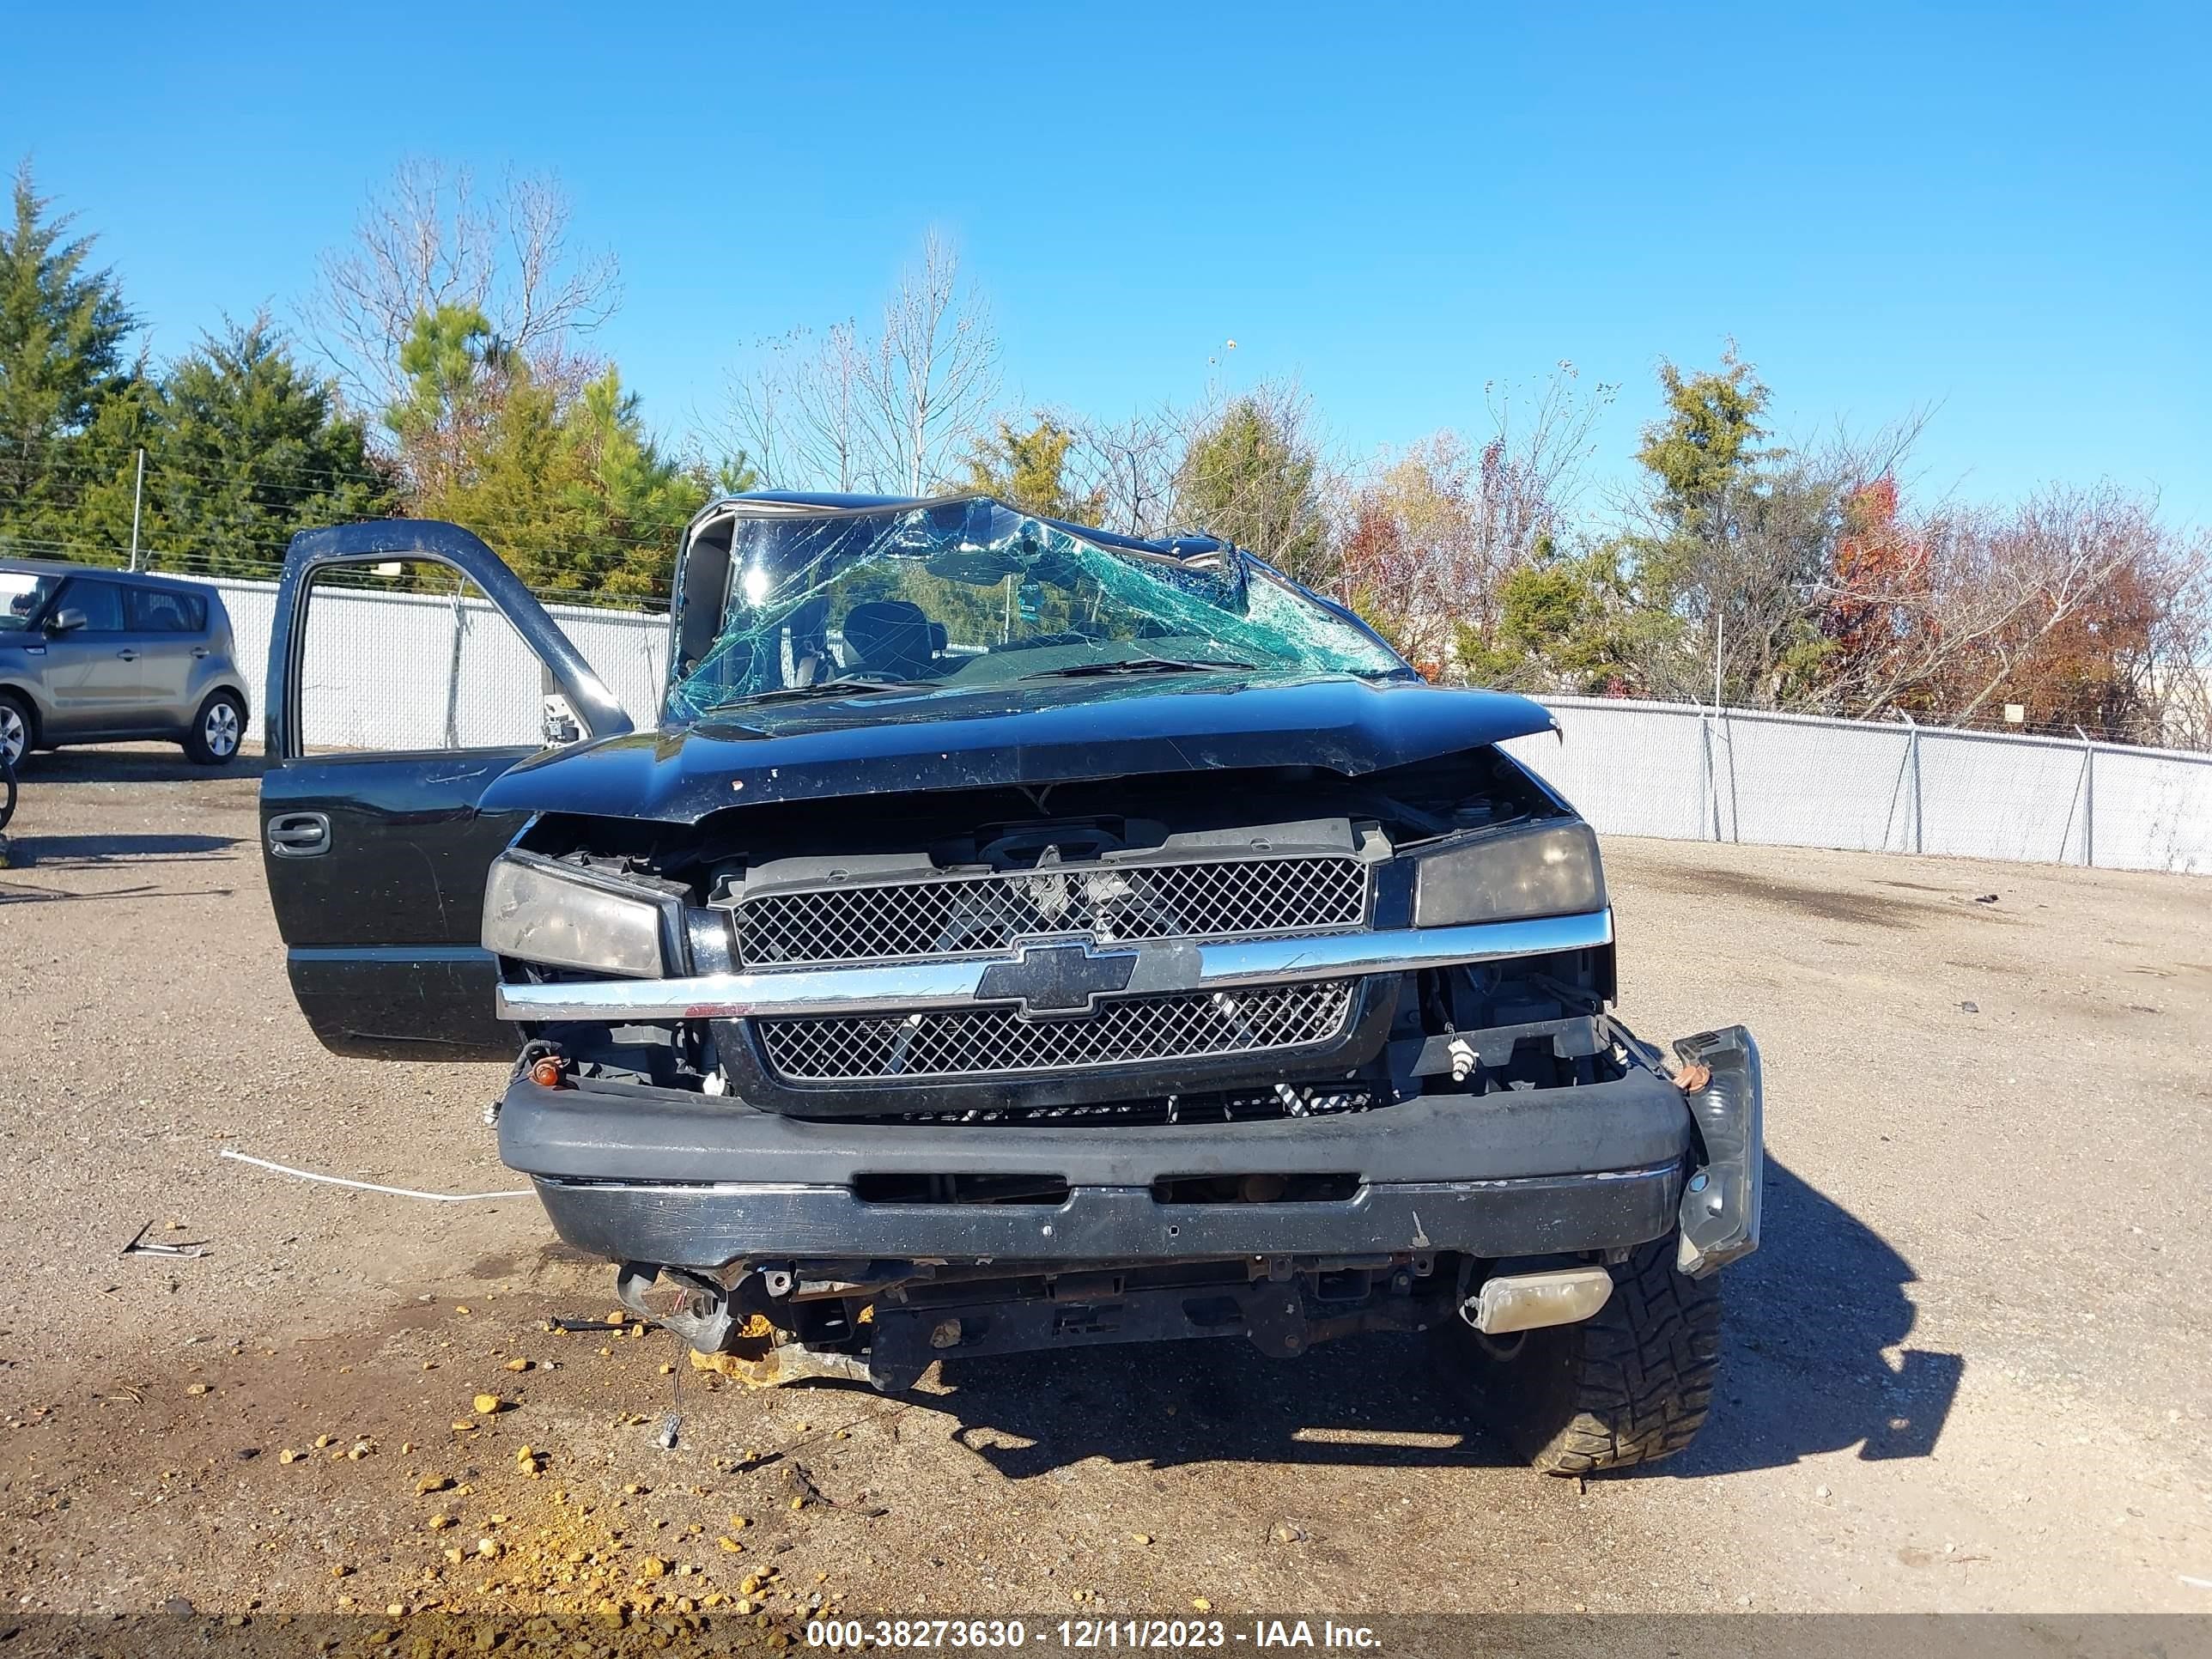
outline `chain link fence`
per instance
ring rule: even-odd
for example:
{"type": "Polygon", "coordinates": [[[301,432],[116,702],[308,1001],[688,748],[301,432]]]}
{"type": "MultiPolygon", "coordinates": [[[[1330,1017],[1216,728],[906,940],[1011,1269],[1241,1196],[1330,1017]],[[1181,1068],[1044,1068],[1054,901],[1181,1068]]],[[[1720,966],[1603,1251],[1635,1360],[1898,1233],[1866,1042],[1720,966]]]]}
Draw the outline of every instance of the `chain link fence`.
{"type": "MultiPolygon", "coordinates": [[[[1996,859],[2212,875],[2212,756],[2074,739],[1624,700],[1547,697],[1559,731],[1507,744],[1607,833],[1996,859]]],[[[434,594],[323,589],[312,606],[305,696],[312,747],[434,749],[532,743],[541,732],[543,678],[535,659],[488,601],[434,594]]],[[[670,643],[665,616],[554,603],[547,606],[641,729],[657,723],[670,643]]],[[[264,693],[275,583],[216,579],[232,618],[240,669],[258,699],[264,693]]]]}
{"type": "MultiPolygon", "coordinates": [[[[465,596],[317,586],[311,606],[303,663],[304,741],[311,749],[413,750],[502,746],[537,742],[543,732],[544,675],[538,660],[496,609],[471,588],[465,596]]],[[[547,609],[641,728],[655,723],[665,675],[669,634],[665,615],[547,602],[547,609]]],[[[208,583],[220,592],[232,621],[238,666],[258,707],[264,697],[277,585],[273,582],[219,578],[208,583]]]]}

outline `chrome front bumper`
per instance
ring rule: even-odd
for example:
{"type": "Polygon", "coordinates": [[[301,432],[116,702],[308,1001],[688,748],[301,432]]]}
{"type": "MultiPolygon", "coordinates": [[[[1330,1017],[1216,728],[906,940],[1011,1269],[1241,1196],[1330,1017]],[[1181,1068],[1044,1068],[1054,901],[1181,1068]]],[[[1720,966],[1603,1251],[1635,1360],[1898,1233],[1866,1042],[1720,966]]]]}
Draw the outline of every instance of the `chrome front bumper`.
{"type": "MultiPolygon", "coordinates": [[[[933,1011],[981,1006],[1007,1000],[986,996],[986,977],[1006,965],[1003,957],[881,966],[703,975],[676,978],[501,984],[497,1006],[501,1017],[520,1022],[682,1020],[933,1011]]],[[[1130,977],[1114,994],[1135,995],[1232,989],[1270,983],[1357,977],[1600,948],[1613,942],[1610,908],[1578,916],[1212,944],[1169,941],[1094,948],[1097,957],[1133,956],[1130,977]]]]}

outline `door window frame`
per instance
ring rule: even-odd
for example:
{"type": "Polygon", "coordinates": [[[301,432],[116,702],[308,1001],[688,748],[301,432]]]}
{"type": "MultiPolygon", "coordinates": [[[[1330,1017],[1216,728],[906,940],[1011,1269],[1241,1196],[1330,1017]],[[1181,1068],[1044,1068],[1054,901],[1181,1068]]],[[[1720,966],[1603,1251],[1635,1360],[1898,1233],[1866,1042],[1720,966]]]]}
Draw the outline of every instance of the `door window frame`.
{"type": "Polygon", "coordinates": [[[457,526],[435,521],[387,520],[302,532],[294,538],[288,553],[272,625],[264,714],[264,749],[270,766],[375,762],[404,755],[477,753],[472,750],[373,750],[311,755],[304,750],[303,677],[307,609],[318,576],[334,569],[395,561],[437,563],[471,582],[516,633],[552,678],[582,728],[594,739],[629,734],[635,725],[585,658],[516,576],[480,538],[457,526]]]}

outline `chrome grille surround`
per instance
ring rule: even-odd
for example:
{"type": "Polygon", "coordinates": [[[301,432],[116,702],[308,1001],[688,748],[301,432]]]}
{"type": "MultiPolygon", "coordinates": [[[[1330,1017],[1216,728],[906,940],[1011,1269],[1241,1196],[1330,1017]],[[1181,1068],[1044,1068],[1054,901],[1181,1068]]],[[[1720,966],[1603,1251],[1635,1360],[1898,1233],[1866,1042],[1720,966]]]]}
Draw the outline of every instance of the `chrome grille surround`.
{"type": "Polygon", "coordinates": [[[753,1024],[769,1067],[781,1079],[797,1085],[873,1084],[912,1080],[1017,1077],[1171,1060],[1289,1054],[1330,1046],[1342,1037],[1356,1010],[1358,981],[1340,980],[1218,992],[1102,999],[1091,1014],[1075,1018],[1029,1018],[1006,1006],[870,1017],[763,1018],[753,1024]]]}
{"type": "Polygon", "coordinates": [[[1339,854],[1293,854],[1148,863],[1119,860],[1048,866],[1032,870],[770,890],[730,902],[738,960],[748,968],[829,965],[997,955],[1034,936],[1089,933],[1102,944],[1172,939],[1230,939],[1343,931],[1364,926],[1368,914],[1369,866],[1359,859],[1339,854]]]}

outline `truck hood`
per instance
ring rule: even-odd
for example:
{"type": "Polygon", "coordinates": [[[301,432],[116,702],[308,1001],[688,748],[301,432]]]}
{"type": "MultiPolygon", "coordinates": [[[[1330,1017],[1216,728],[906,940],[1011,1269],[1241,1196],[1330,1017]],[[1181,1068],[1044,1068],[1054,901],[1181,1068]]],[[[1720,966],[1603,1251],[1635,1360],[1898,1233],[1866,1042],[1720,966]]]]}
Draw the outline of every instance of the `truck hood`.
{"type": "Polygon", "coordinates": [[[1511,694],[1339,678],[1260,684],[1243,680],[1077,680],[964,696],[945,694],[765,705],[545,753],[522,762],[489,786],[481,800],[483,811],[539,811],[693,823],[724,808],[766,803],[1080,781],[1139,775],[1304,764],[1353,776],[1551,729],[1552,715],[1537,703],[1511,694]]]}

